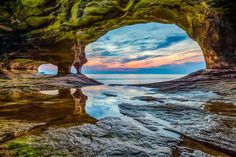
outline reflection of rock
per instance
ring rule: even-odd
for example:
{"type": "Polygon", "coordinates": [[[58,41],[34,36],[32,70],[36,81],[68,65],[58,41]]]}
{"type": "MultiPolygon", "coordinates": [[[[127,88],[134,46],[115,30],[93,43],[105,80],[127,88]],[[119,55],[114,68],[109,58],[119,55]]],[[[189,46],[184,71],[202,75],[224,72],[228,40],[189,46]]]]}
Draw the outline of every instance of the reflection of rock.
{"type": "Polygon", "coordinates": [[[87,114],[85,109],[87,97],[82,93],[81,89],[76,89],[76,91],[73,95],[70,93],[70,89],[60,89],[58,95],[52,96],[43,95],[36,91],[32,92],[16,91],[11,97],[11,93],[2,99],[0,99],[1,103],[0,110],[0,124],[2,120],[5,125],[1,130],[0,134],[4,134],[4,135],[12,130],[13,132],[22,130],[29,130],[26,132],[33,133],[45,130],[49,127],[67,127],[76,125],[80,125],[86,123],[90,123],[94,124],[96,121],[96,119],[87,114]],[[10,125],[11,124],[15,123],[11,129],[7,126],[8,121],[10,125]],[[22,125],[20,124],[28,123],[30,125],[22,125]],[[39,126],[35,128],[34,126],[37,126],[37,123],[39,126]],[[5,126],[8,129],[4,129],[5,126]]]}
{"type": "Polygon", "coordinates": [[[74,114],[78,114],[80,115],[87,114],[85,110],[86,100],[87,102],[88,97],[83,94],[81,90],[76,90],[72,95],[72,96],[74,99],[75,105],[75,109],[74,114]]]}
{"type": "Polygon", "coordinates": [[[60,89],[57,96],[46,96],[36,92],[28,93],[17,93],[17,90],[13,97],[10,98],[8,97],[5,98],[4,101],[16,101],[15,104],[8,105],[4,106],[5,105],[1,106],[0,115],[0,117],[11,120],[9,119],[21,120],[31,122],[41,122],[46,123],[50,121],[55,119],[72,115],[76,112],[76,115],[85,115],[89,117],[86,113],[85,107],[86,105],[87,96],[86,96],[82,93],[81,89],[76,89],[75,93],[71,95],[70,89],[60,89]]]}

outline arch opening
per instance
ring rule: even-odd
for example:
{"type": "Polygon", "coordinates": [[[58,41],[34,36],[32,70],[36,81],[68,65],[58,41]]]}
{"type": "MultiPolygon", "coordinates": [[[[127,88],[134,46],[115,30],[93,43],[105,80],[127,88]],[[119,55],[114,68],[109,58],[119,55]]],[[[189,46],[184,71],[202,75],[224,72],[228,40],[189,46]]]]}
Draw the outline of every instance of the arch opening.
{"type": "Polygon", "coordinates": [[[44,75],[57,75],[58,73],[58,67],[56,65],[48,63],[49,64],[43,64],[38,67],[38,73],[44,75]]]}
{"type": "MultiPolygon", "coordinates": [[[[38,68],[38,73],[42,75],[55,75],[59,74],[58,68],[59,67],[55,65],[50,63],[46,63],[48,64],[41,64],[38,68]]],[[[77,71],[75,67],[73,66],[71,66],[70,73],[73,74],[77,74],[77,71]]]]}
{"type": "Polygon", "coordinates": [[[82,68],[82,73],[87,74],[187,74],[202,69],[206,68],[206,64],[202,50],[198,43],[190,38],[185,31],[176,25],[172,24],[164,24],[152,22],[151,23],[137,24],[126,26],[110,31],[91,44],[87,45],[85,50],[88,61],[82,68]]]}

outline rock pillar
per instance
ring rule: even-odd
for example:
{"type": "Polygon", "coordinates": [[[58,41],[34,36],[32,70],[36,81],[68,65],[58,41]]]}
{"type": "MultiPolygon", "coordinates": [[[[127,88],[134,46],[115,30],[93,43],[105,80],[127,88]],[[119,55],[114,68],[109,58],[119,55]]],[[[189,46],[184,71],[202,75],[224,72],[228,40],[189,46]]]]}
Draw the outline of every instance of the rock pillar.
{"type": "Polygon", "coordinates": [[[77,71],[77,74],[81,74],[81,69],[82,67],[87,61],[85,53],[85,46],[81,44],[83,43],[78,42],[74,45],[73,50],[75,55],[73,56],[75,56],[74,60],[73,65],[77,71]]]}
{"type": "Polygon", "coordinates": [[[81,90],[82,89],[77,89],[72,95],[72,96],[74,99],[75,105],[75,109],[74,114],[81,114],[79,115],[87,114],[85,108],[87,99],[89,98],[85,95],[83,93],[81,90]]]}
{"type": "Polygon", "coordinates": [[[58,67],[58,75],[62,75],[71,74],[71,66],[67,64],[63,65],[65,64],[59,64],[58,67]]]}

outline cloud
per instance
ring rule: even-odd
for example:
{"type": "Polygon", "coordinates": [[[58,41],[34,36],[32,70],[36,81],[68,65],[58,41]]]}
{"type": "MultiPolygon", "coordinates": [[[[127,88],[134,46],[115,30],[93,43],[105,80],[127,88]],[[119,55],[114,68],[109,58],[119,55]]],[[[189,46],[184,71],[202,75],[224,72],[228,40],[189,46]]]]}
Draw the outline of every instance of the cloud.
{"type": "Polygon", "coordinates": [[[176,25],[172,25],[153,23],[148,23],[146,24],[139,24],[128,26],[123,27],[109,32],[103,36],[95,42],[90,44],[86,48],[86,55],[88,59],[87,67],[95,66],[98,68],[108,69],[115,68],[150,68],[157,67],[168,64],[180,64],[188,62],[204,62],[204,57],[203,57],[201,49],[197,43],[188,37],[186,33],[176,25]]]}
{"type": "Polygon", "coordinates": [[[90,74],[130,74],[171,74],[185,74],[189,73],[205,68],[205,62],[185,62],[187,63],[179,64],[171,64],[163,65],[159,67],[147,68],[118,68],[102,69],[97,69],[97,68],[92,66],[90,67],[84,67],[82,72],[90,74]]]}
{"type": "Polygon", "coordinates": [[[110,52],[111,51],[105,51],[107,50],[104,51],[100,53],[102,57],[103,56],[118,56],[118,54],[110,52]]]}
{"type": "Polygon", "coordinates": [[[143,55],[145,56],[140,56],[133,58],[126,58],[122,60],[122,63],[127,63],[133,61],[139,61],[151,58],[159,57],[163,57],[165,55],[143,55]]]}
{"type": "Polygon", "coordinates": [[[157,49],[162,48],[168,47],[175,43],[185,40],[187,38],[186,35],[182,35],[178,36],[176,35],[174,36],[168,36],[163,42],[159,43],[157,47],[156,46],[157,49]]]}

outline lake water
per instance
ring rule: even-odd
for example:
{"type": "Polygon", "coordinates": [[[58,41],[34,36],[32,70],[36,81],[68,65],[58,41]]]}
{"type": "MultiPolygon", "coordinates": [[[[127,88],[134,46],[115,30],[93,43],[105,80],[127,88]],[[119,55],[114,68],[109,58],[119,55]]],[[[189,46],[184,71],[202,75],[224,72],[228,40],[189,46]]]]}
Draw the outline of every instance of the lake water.
{"type": "Polygon", "coordinates": [[[150,83],[167,81],[172,80],[185,76],[184,74],[86,74],[87,76],[105,84],[137,84],[150,83]]]}

